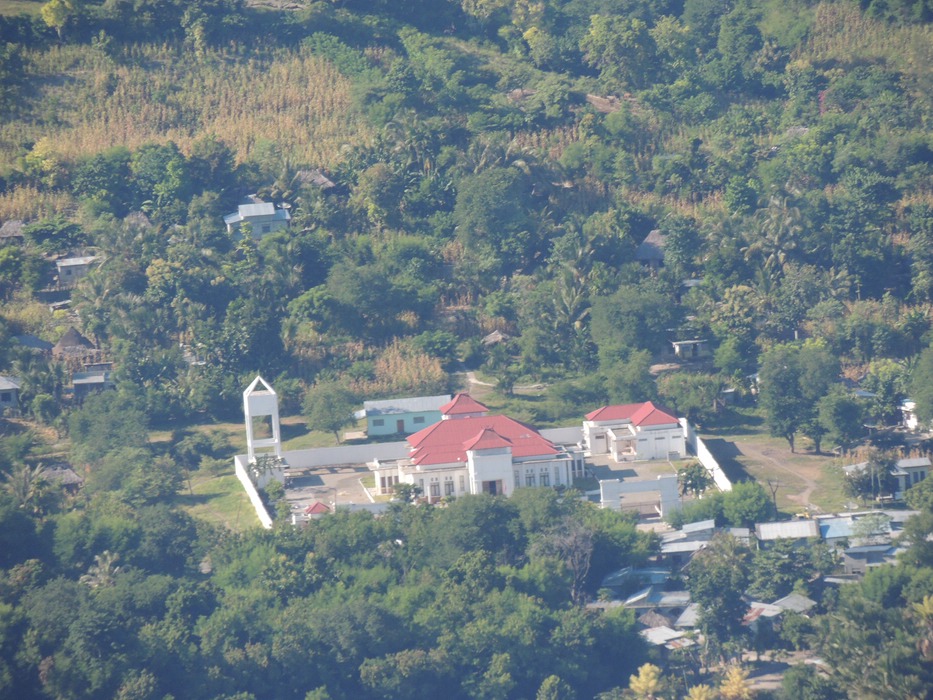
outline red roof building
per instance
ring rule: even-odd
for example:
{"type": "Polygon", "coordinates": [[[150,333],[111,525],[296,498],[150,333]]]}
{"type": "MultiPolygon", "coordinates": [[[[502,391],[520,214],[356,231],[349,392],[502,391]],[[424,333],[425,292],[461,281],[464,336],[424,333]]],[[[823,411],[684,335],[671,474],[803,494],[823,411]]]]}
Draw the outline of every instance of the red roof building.
{"type": "Polygon", "coordinates": [[[469,417],[476,417],[488,415],[489,409],[474,399],[468,394],[461,393],[454,396],[452,400],[441,407],[442,420],[459,419],[469,417]]]}
{"type": "Polygon", "coordinates": [[[606,406],[586,414],[583,424],[584,445],[591,455],[611,454],[616,462],[658,459],[679,459],[686,456],[684,429],[675,415],[651,402],[606,406]]]}
{"type": "Polygon", "coordinates": [[[573,457],[530,426],[503,415],[487,416],[488,409],[466,395],[460,394],[446,407],[456,419],[448,418],[409,436],[410,455],[408,459],[390,462],[376,462],[373,467],[377,485],[383,493],[390,493],[395,483],[409,483],[421,489],[423,495],[433,502],[445,496],[484,493],[509,496],[515,488],[531,486],[571,486],[573,457]]]}

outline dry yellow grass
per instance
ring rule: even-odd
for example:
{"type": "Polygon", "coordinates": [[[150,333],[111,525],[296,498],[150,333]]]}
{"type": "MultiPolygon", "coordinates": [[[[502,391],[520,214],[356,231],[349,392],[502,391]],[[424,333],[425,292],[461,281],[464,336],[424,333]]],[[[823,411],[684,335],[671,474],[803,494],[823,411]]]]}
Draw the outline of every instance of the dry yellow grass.
{"type": "MultiPolygon", "coordinates": [[[[0,123],[0,172],[17,168],[18,162],[39,141],[52,159],[64,164],[118,145],[133,149],[147,143],[175,142],[187,155],[196,140],[211,134],[235,149],[239,163],[248,160],[257,144],[274,142],[284,161],[293,166],[333,167],[341,160],[343,146],[369,142],[372,133],[352,105],[349,82],[325,61],[307,51],[279,51],[248,59],[231,59],[216,53],[201,59],[170,46],[136,46],[116,63],[89,46],[65,45],[27,54],[35,110],[0,123]]],[[[74,201],[63,193],[43,193],[31,187],[19,187],[0,195],[0,220],[20,218],[30,220],[73,209],[74,201]]]]}
{"type": "Polygon", "coordinates": [[[46,137],[54,138],[56,152],[65,162],[118,145],[133,149],[145,143],[174,141],[186,154],[195,140],[212,134],[236,149],[238,160],[247,160],[258,141],[275,141],[290,163],[328,167],[339,160],[342,145],[368,141],[370,132],[351,105],[350,84],[330,64],[306,51],[273,53],[257,58],[236,61],[215,53],[201,60],[170,47],[137,47],[121,62],[113,62],[89,47],[65,46],[29,54],[30,71],[35,77],[37,90],[53,127],[37,125],[35,118],[12,120],[0,129],[0,157],[9,164],[25,145],[46,137]]]}
{"type": "Polygon", "coordinates": [[[21,186],[0,194],[0,221],[20,219],[25,220],[32,220],[52,216],[56,213],[69,211],[74,208],[74,201],[70,195],[61,191],[42,192],[31,186],[21,186]]]}
{"type": "Polygon", "coordinates": [[[933,44],[933,30],[927,25],[917,25],[897,27],[865,17],[855,3],[823,3],[817,7],[816,18],[810,40],[802,51],[802,57],[815,61],[835,61],[846,62],[857,55],[861,61],[882,58],[896,62],[904,69],[929,70],[930,48],[933,44]]]}

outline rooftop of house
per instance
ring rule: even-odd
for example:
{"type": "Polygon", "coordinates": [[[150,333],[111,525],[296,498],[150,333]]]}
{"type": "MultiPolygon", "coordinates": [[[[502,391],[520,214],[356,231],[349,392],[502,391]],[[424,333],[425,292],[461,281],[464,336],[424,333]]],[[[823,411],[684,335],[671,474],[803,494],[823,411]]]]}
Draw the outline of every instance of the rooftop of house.
{"type": "Polygon", "coordinates": [[[689,591],[664,591],[663,586],[651,585],[630,596],[623,604],[627,607],[641,608],[645,607],[658,608],[683,608],[691,603],[689,591]]]}
{"type": "Polygon", "coordinates": [[[785,521],[756,524],[755,528],[757,539],[765,541],[784,539],[805,539],[819,537],[820,531],[817,522],[813,520],[790,520],[785,521]]]}
{"type": "Polygon", "coordinates": [[[92,349],[96,346],[73,327],[70,327],[61,337],[58,342],[53,347],[53,353],[65,351],[71,348],[81,348],[92,349]]]}
{"type": "Polygon", "coordinates": [[[79,372],[74,372],[72,376],[72,383],[75,385],[91,385],[112,383],[111,372],[102,370],[97,371],[79,372]]]}
{"type": "Polygon", "coordinates": [[[59,465],[57,466],[44,468],[41,473],[41,476],[48,481],[59,483],[64,486],[75,485],[79,485],[84,483],[84,479],[79,475],[70,467],[66,465],[59,465]]]}
{"type": "Polygon", "coordinates": [[[19,344],[30,349],[48,352],[53,348],[53,344],[34,335],[28,334],[22,334],[13,337],[19,344]]]}
{"type": "Polygon", "coordinates": [[[674,424],[678,422],[674,415],[650,402],[605,406],[586,414],[585,418],[589,421],[597,422],[618,421],[624,421],[636,426],[644,426],[674,424]]]}
{"type": "Polygon", "coordinates": [[[817,605],[816,601],[797,593],[792,593],[773,602],[772,605],[786,611],[790,611],[803,614],[817,605]]]}
{"type": "Polygon", "coordinates": [[[440,407],[441,413],[446,416],[452,416],[479,413],[486,413],[490,410],[485,406],[474,399],[468,394],[461,393],[454,396],[452,400],[440,407]]]}
{"type": "Polygon", "coordinates": [[[0,227],[0,240],[16,238],[23,238],[23,233],[22,232],[25,225],[22,220],[7,220],[0,227]]]}
{"type": "Polygon", "coordinates": [[[468,450],[487,449],[494,447],[509,447],[513,457],[553,456],[560,453],[553,443],[542,436],[532,427],[505,416],[470,416],[459,420],[440,421],[419,431],[408,437],[408,442],[411,448],[410,460],[417,465],[434,465],[466,462],[468,450]]]}
{"type": "Polygon", "coordinates": [[[19,381],[16,378],[0,375],[0,390],[5,391],[17,390],[20,389],[19,381]]]}
{"type": "Polygon", "coordinates": [[[60,268],[65,267],[77,267],[90,265],[92,263],[97,260],[97,256],[81,256],[79,257],[65,258],[56,261],[56,265],[60,268]]]}
{"type": "Polygon", "coordinates": [[[226,224],[240,223],[250,219],[264,217],[272,217],[272,220],[276,220],[289,221],[291,217],[288,210],[275,207],[274,203],[263,202],[258,203],[244,204],[239,205],[237,211],[223,217],[226,224]]]}
{"type": "Polygon", "coordinates": [[[451,401],[451,395],[444,395],[389,399],[364,402],[364,411],[366,416],[374,416],[407,413],[414,413],[432,411],[440,411],[441,407],[451,401]]]}
{"type": "Polygon", "coordinates": [[[666,242],[666,237],[658,228],[650,232],[638,247],[635,254],[636,260],[642,261],[663,260],[664,256],[663,250],[666,242]]]}
{"type": "MultiPolygon", "coordinates": [[[[899,471],[902,475],[906,469],[928,468],[933,464],[928,457],[910,457],[897,460],[893,473],[897,474],[899,471]]],[[[843,471],[847,474],[862,470],[868,467],[869,463],[868,461],[844,466],[843,471]]]]}

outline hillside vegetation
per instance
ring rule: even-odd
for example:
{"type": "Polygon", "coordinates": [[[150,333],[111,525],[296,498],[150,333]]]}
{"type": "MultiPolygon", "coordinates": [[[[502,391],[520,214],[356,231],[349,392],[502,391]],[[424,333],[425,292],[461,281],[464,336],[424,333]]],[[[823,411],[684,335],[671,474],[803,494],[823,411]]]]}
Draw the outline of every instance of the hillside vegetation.
{"type": "MultiPolygon", "coordinates": [[[[624,697],[626,681],[646,655],[628,613],[592,617],[579,607],[614,567],[644,562],[658,547],[626,518],[542,493],[515,504],[476,496],[440,510],[400,505],[385,519],[343,514],[307,530],[233,535],[177,509],[177,493],[230,458],[225,441],[191,425],[239,419],[243,389],[259,372],[277,388],[284,414],[299,415],[329,396],[345,407],[367,399],[448,392],[475,370],[515,417],[541,426],[572,423],[600,404],[658,400],[703,426],[723,426],[722,389],[756,409],[769,433],[799,452],[848,451],[872,439],[879,448],[900,448],[901,402],[912,397],[923,426],[933,418],[933,7],[930,0],[335,0],[260,5],[232,0],[0,2],[0,373],[19,382],[19,422],[3,420],[0,448],[0,697],[248,698],[270,693],[295,698],[497,697],[624,697]],[[73,325],[96,347],[88,356],[112,364],[116,391],[81,406],[70,394],[73,373],[90,363],[49,360],[15,339],[29,333],[55,343],[73,325]],[[79,498],[63,498],[41,478],[39,444],[26,425],[67,438],[68,460],[88,480],[79,498]],[[288,231],[227,233],[223,220],[249,194],[289,210],[288,231]],[[70,290],[59,290],[55,260],[95,255],[94,268],[70,290]],[[680,361],[671,342],[705,341],[703,357],[680,361]],[[576,545],[599,559],[584,573],[576,545]],[[149,429],[169,437],[151,444],[149,429]]],[[[821,598],[820,618],[787,644],[813,648],[830,662],[833,688],[803,673],[814,697],[891,697],[922,697],[930,686],[930,507],[923,489],[910,500],[924,513],[906,530],[907,555],[840,594],[821,598]]],[[[819,596],[824,562],[805,561],[762,557],[759,584],[777,566],[782,595],[797,586],[819,596]]],[[[725,619],[714,645],[703,648],[707,665],[741,653],[741,619],[725,619]]],[[[727,575],[740,582],[751,576],[752,554],[726,542],[727,575]]],[[[703,673],[688,659],[667,695],[682,695],[703,673]]],[[[762,489],[741,485],[767,511],[762,489]]]]}

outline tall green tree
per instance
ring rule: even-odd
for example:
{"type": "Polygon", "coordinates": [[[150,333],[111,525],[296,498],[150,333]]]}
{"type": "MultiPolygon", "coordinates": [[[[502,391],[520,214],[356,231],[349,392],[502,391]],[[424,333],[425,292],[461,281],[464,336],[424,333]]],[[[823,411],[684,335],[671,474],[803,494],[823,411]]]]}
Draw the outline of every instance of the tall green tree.
{"type": "Polygon", "coordinates": [[[760,373],[760,402],[765,411],[767,423],[772,436],[786,438],[793,452],[796,434],[802,432],[812,438],[816,452],[820,452],[820,443],[825,430],[818,420],[818,402],[838,379],[839,371],[839,362],[822,343],[808,341],[802,344],[777,344],[763,355],[760,373]]]}
{"type": "Polygon", "coordinates": [[[338,382],[324,382],[313,385],[307,392],[304,402],[304,412],[309,428],[333,433],[336,442],[340,442],[339,431],[354,422],[353,412],[356,400],[354,394],[338,382]]]}

